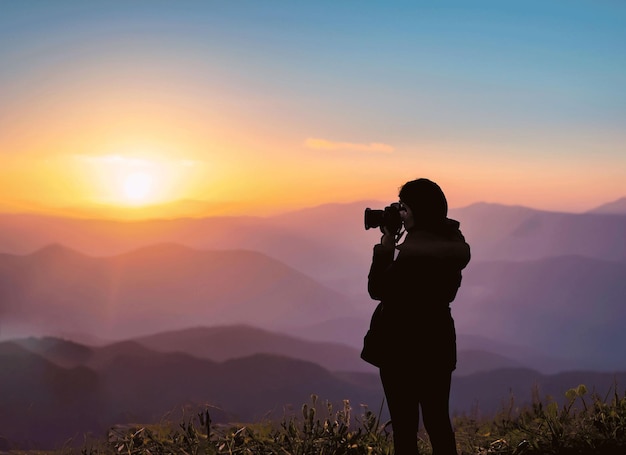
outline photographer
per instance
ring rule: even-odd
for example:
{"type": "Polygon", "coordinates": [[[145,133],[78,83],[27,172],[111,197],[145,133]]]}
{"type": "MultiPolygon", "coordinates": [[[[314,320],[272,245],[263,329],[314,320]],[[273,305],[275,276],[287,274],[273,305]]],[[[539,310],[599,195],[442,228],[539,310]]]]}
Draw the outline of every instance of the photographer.
{"type": "Polygon", "coordinates": [[[449,398],[452,371],[456,368],[456,334],[449,304],[454,300],[462,279],[461,272],[470,261],[470,249],[459,229],[459,222],[447,218],[447,202],[444,194],[436,183],[424,178],[406,182],[399,191],[400,202],[380,211],[366,210],[366,229],[378,224],[383,234],[380,244],[375,245],[368,280],[368,290],[372,299],[380,301],[376,317],[379,344],[384,344],[384,357],[374,362],[380,369],[380,375],[390,414],[396,455],[414,455],[418,453],[418,432],[420,412],[435,455],[457,454],[455,438],[449,415],[449,398]],[[405,240],[396,246],[401,234],[402,223],[406,232],[405,240]],[[401,221],[394,222],[394,213],[398,213],[401,221]],[[379,214],[380,220],[372,222],[379,214]]]}

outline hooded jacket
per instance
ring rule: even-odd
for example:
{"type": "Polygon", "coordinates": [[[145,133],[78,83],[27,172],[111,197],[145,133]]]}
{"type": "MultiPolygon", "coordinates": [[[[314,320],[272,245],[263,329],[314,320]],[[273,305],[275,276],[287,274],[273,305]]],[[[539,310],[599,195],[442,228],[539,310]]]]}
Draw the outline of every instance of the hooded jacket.
{"type": "Polygon", "coordinates": [[[407,232],[405,240],[393,249],[380,244],[375,245],[368,280],[368,291],[372,299],[382,301],[382,325],[388,354],[385,364],[398,364],[410,361],[432,368],[456,369],[456,337],[453,319],[451,315],[450,304],[455,298],[462,281],[462,271],[470,261],[470,248],[460,230],[458,221],[447,219],[445,224],[437,228],[415,228],[407,232]]]}

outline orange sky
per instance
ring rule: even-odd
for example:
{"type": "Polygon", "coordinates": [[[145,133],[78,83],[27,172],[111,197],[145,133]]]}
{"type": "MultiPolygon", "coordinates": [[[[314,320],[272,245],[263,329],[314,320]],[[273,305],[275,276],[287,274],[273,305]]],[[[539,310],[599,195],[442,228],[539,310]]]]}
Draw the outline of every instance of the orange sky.
{"type": "Polygon", "coordinates": [[[4,63],[0,78],[0,211],[40,211],[97,216],[174,216],[182,214],[267,214],[326,203],[371,199],[393,201],[402,182],[419,177],[428,177],[441,184],[453,208],[483,201],[578,213],[626,195],[626,165],[623,82],[626,71],[623,49],[614,43],[624,42],[624,30],[615,18],[626,17],[621,5],[593,7],[591,2],[569,9],[567,14],[531,2],[518,11],[492,5],[481,14],[469,11],[422,8],[418,2],[401,15],[374,3],[362,5],[361,16],[346,10],[286,4],[279,14],[252,3],[211,7],[199,1],[177,10],[175,3],[156,6],[110,2],[87,5],[63,1],[53,6],[27,7],[11,4],[0,19],[0,57],[4,63]],[[185,208],[172,209],[174,201],[187,200],[185,208]],[[274,20],[285,21],[281,31],[272,25],[274,20]],[[537,7],[542,9],[542,21],[536,20],[537,7]]]}

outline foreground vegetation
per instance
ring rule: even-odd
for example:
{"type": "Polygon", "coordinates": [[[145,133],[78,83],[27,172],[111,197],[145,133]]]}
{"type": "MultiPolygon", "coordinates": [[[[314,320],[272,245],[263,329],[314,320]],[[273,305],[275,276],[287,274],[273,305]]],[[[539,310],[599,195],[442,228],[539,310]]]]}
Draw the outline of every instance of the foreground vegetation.
{"type": "MultiPolygon", "coordinates": [[[[211,424],[209,409],[199,413],[174,426],[160,425],[136,427],[117,427],[110,430],[108,441],[98,441],[79,450],[84,455],[208,454],[344,455],[392,455],[391,424],[380,420],[380,413],[364,407],[359,416],[353,418],[351,404],[345,400],[342,409],[335,411],[330,403],[320,403],[314,395],[311,403],[303,405],[301,415],[285,417],[278,423],[264,423],[224,426],[211,424]]],[[[604,397],[589,392],[583,384],[565,393],[565,404],[560,405],[552,399],[534,397],[532,405],[517,409],[513,400],[494,418],[482,419],[472,415],[455,416],[454,423],[456,430],[459,453],[477,455],[558,455],[591,454],[622,455],[626,453],[626,395],[620,397],[616,388],[604,397]]],[[[431,453],[427,435],[421,434],[421,453],[431,453]]]]}

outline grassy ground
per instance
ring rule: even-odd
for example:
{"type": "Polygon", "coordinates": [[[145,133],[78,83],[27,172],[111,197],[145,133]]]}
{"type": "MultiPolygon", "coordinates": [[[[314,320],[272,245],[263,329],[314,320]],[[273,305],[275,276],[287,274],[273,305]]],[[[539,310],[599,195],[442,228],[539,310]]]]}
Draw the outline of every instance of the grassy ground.
{"type": "MultiPolygon", "coordinates": [[[[283,418],[281,422],[265,422],[250,424],[212,425],[209,409],[193,415],[179,423],[142,426],[119,426],[111,429],[107,440],[86,443],[82,448],[57,451],[57,454],[105,455],[200,454],[352,455],[389,455],[393,453],[391,438],[391,424],[378,419],[380,414],[364,407],[356,415],[349,402],[344,402],[343,408],[337,410],[313,396],[311,403],[303,405],[301,414],[283,418]]],[[[508,408],[489,419],[467,415],[454,417],[459,454],[476,455],[564,455],[585,454],[626,455],[626,395],[620,395],[616,390],[603,397],[589,393],[583,384],[565,393],[566,405],[559,406],[554,400],[536,398],[531,406],[517,410],[513,399],[508,408]]],[[[431,454],[427,434],[421,434],[420,449],[423,454],[431,454]]]]}

